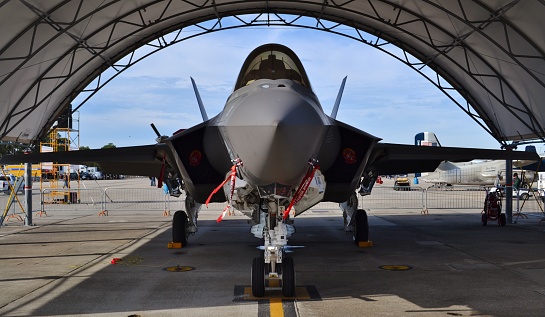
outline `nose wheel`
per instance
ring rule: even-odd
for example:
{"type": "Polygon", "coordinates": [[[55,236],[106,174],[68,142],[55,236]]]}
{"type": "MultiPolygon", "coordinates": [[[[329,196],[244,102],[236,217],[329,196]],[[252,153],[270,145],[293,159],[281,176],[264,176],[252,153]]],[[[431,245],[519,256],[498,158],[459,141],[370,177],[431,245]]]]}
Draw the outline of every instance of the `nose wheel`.
{"type": "Polygon", "coordinates": [[[281,273],[271,271],[269,274],[266,274],[265,269],[267,265],[272,266],[272,265],[264,263],[264,258],[260,257],[257,257],[253,259],[251,275],[251,283],[252,295],[255,297],[263,297],[265,294],[265,290],[266,280],[280,280],[282,284],[282,295],[285,297],[295,297],[295,276],[294,263],[292,258],[283,258],[283,262],[281,265],[281,273]]]}
{"type": "Polygon", "coordinates": [[[260,257],[257,257],[253,259],[251,275],[251,281],[252,295],[255,297],[263,297],[265,292],[265,266],[264,259],[260,257]]]}
{"type": "Polygon", "coordinates": [[[287,297],[291,297],[295,296],[295,273],[293,259],[291,258],[284,258],[282,265],[282,290],[283,296],[287,297]]]}

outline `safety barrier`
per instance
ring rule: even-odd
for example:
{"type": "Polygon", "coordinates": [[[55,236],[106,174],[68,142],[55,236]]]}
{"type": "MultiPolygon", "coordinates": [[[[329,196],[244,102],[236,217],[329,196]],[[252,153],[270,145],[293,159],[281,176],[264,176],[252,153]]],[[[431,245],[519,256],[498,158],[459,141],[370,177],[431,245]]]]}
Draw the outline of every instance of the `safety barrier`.
{"type": "Polygon", "coordinates": [[[415,186],[409,188],[389,187],[377,187],[373,188],[372,195],[360,197],[360,207],[371,209],[419,209],[423,210],[434,209],[473,209],[482,208],[486,192],[485,187],[460,187],[434,188],[436,187],[423,188],[415,186]]]}
{"type": "Polygon", "coordinates": [[[425,195],[425,209],[472,209],[483,208],[484,201],[487,193],[487,188],[483,187],[465,187],[462,186],[458,187],[435,188],[431,187],[426,189],[422,194],[425,195]]]}
{"type": "Polygon", "coordinates": [[[358,205],[366,209],[425,209],[425,189],[418,187],[402,188],[404,187],[390,187],[382,186],[373,188],[371,195],[364,196],[360,197],[360,204],[358,205]]]}
{"type": "MultiPolygon", "coordinates": [[[[164,193],[163,189],[153,188],[128,188],[115,187],[103,189],[44,189],[41,194],[41,211],[45,212],[54,211],[91,211],[95,212],[128,211],[160,211],[168,214],[172,211],[185,209],[185,203],[184,196],[176,198],[164,193]]],[[[409,189],[402,190],[392,187],[381,186],[374,188],[372,194],[367,196],[359,196],[359,207],[366,209],[418,209],[422,210],[437,209],[482,209],[487,189],[483,187],[468,187],[458,186],[450,188],[422,188],[413,186],[409,189]]],[[[318,204],[311,209],[315,210],[339,210],[339,203],[324,202],[318,204]]],[[[227,203],[211,203],[208,208],[202,206],[203,210],[222,210],[227,203]]],[[[532,196],[525,204],[524,210],[539,210],[532,196]]],[[[513,206],[516,211],[517,200],[513,199],[513,206]]]]}
{"type": "Polygon", "coordinates": [[[139,188],[119,188],[105,188],[103,197],[104,203],[104,209],[108,211],[131,210],[143,210],[148,211],[159,210],[166,211],[182,209],[185,200],[172,197],[159,188],[149,188],[145,189],[139,188]]]}
{"type": "Polygon", "coordinates": [[[59,188],[55,189],[43,189],[41,193],[41,212],[56,211],[100,211],[104,209],[103,191],[100,189],[80,189],[59,188]]]}

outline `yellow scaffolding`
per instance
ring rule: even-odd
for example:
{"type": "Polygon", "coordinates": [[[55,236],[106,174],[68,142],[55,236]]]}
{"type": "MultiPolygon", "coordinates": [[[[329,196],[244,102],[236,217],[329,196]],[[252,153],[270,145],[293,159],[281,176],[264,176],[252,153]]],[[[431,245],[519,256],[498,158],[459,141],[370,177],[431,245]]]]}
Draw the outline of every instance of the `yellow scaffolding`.
{"type": "MultiPolygon", "coordinates": [[[[71,174],[71,165],[54,162],[41,163],[40,170],[41,168],[40,189],[44,195],[43,203],[70,203],[74,202],[71,192],[73,181],[76,181],[78,192],[80,185],[79,170],[75,172],[76,176],[71,174]],[[46,191],[43,189],[49,189],[46,191]]],[[[46,141],[40,143],[40,152],[55,152],[79,150],[79,130],[70,128],[57,128],[51,130],[46,141]]]]}

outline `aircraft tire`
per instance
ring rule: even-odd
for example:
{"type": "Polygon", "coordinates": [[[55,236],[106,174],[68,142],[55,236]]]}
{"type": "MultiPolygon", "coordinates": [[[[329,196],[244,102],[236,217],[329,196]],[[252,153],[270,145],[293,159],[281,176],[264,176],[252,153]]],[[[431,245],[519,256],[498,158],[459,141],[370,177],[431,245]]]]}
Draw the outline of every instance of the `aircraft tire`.
{"type": "Polygon", "coordinates": [[[288,297],[295,297],[295,276],[294,263],[292,258],[284,258],[282,265],[282,292],[283,296],[288,297]]]}
{"type": "Polygon", "coordinates": [[[251,274],[251,281],[252,295],[255,297],[263,297],[265,293],[265,270],[264,259],[260,257],[257,257],[253,259],[251,274]]]}
{"type": "Polygon", "coordinates": [[[362,209],[358,209],[355,214],[354,235],[354,241],[357,246],[360,242],[365,242],[369,241],[369,232],[368,217],[366,211],[362,209]]]}
{"type": "Polygon", "coordinates": [[[184,247],[187,243],[187,234],[188,220],[187,215],[184,210],[179,210],[175,212],[173,217],[172,228],[172,242],[181,243],[184,247]]]}
{"type": "Polygon", "coordinates": [[[500,226],[505,226],[506,224],[506,215],[502,213],[501,215],[500,213],[499,222],[500,226]]]}

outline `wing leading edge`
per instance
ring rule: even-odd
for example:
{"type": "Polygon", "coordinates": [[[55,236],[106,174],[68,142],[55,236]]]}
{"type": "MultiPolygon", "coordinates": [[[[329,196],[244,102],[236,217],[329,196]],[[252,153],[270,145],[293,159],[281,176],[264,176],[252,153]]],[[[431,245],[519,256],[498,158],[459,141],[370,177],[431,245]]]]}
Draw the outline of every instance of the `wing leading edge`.
{"type": "Polygon", "coordinates": [[[470,161],[476,159],[511,160],[539,160],[538,154],[534,152],[466,148],[446,147],[432,147],[382,143],[378,143],[373,149],[370,157],[368,166],[375,169],[382,175],[386,175],[403,174],[419,172],[429,172],[434,171],[441,162],[446,160],[454,162],[470,161]]]}
{"type": "Polygon", "coordinates": [[[165,151],[169,151],[168,147],[164,144],[104,149],[69,151],[25,154],[7,155],[0,158],[0,164],[36,163],[43,162],[57,162],[75,164],[80,164],[88,162],[95,162],[100,164],[102,171],[106,173],[130,175],[151,176],[159,176],[162,164],[162,159],[165,151]]]}

